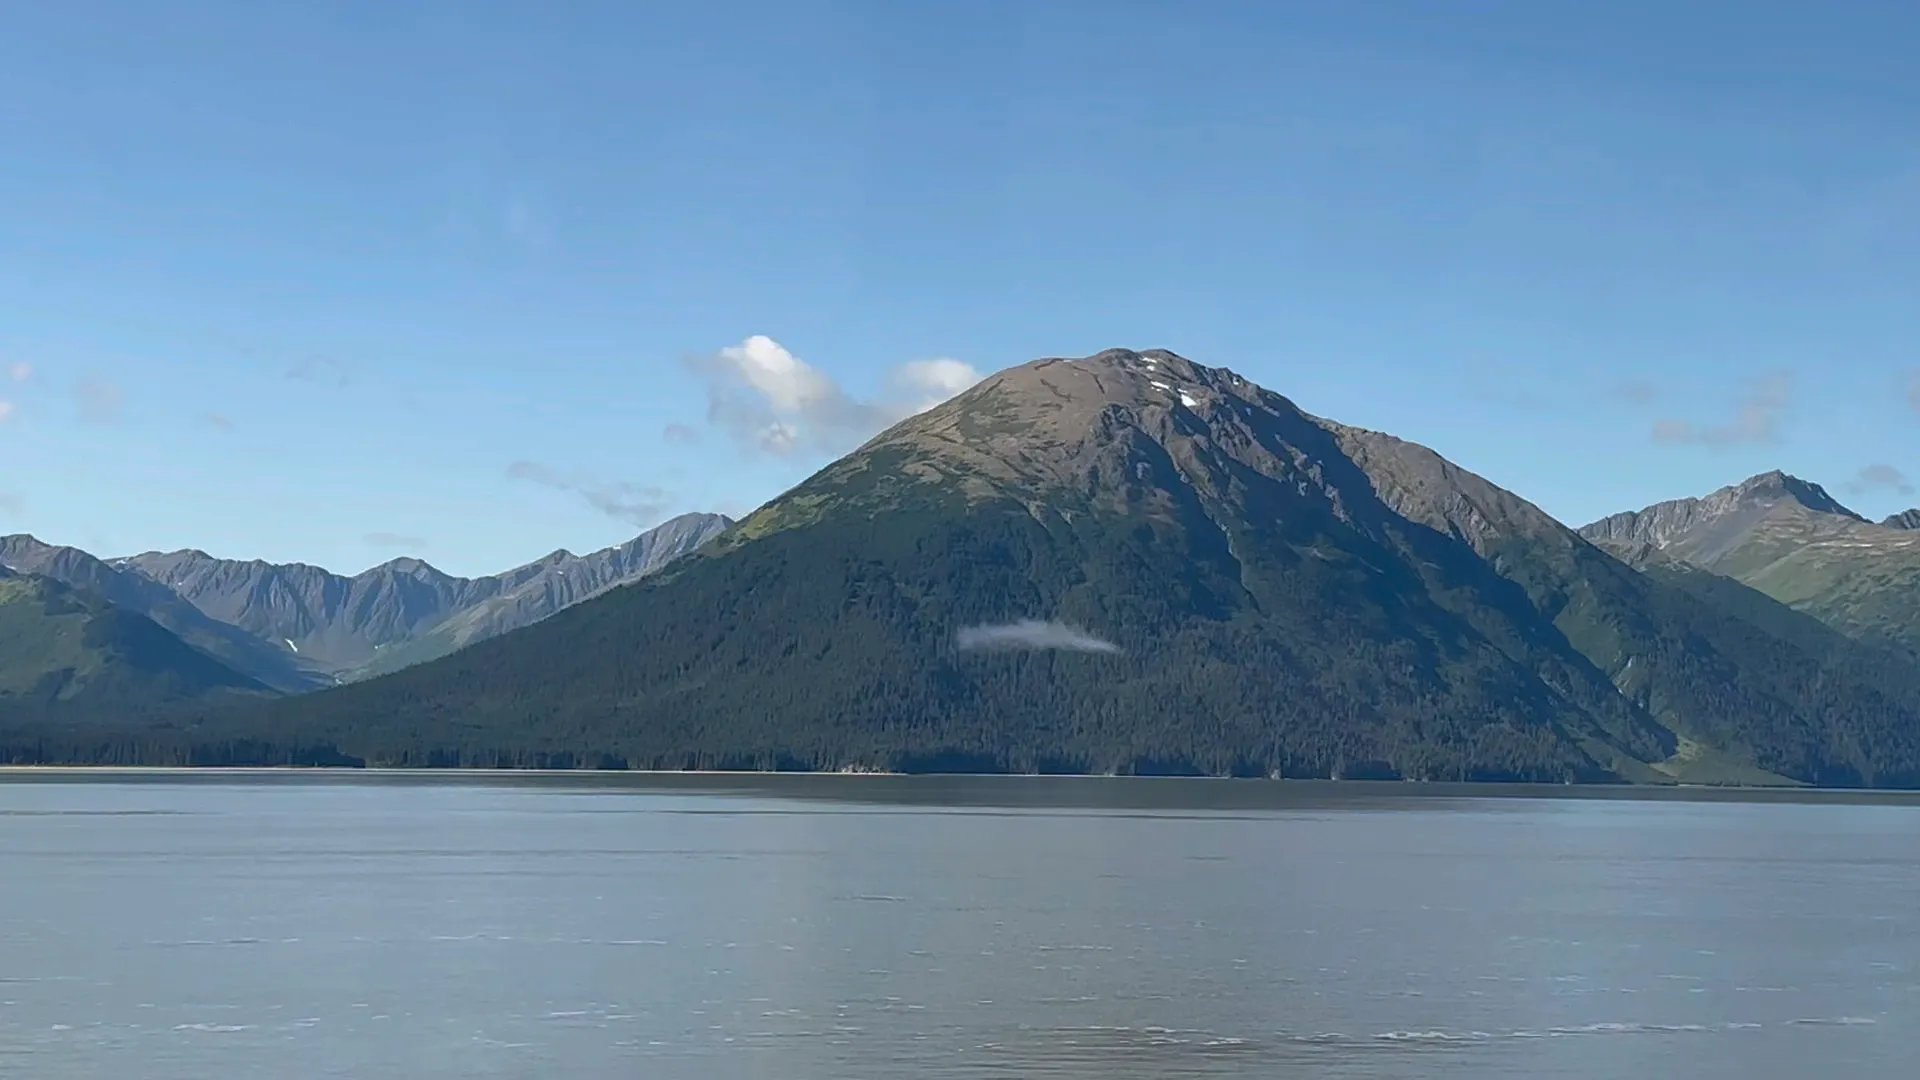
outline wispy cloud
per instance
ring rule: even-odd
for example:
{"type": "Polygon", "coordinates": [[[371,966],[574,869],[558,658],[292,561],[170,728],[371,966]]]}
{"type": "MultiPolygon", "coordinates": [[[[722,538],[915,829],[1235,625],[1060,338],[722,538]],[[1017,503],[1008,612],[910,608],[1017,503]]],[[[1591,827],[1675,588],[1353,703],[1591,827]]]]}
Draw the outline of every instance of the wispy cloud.
{"type": "Polygon", "coordinates": [[[209,412],[199,417],[199,424],[223,432],[232,432],[236,426],[232,419],[221,413],[209,412]]]}
{"type": "Polygon", "coordinates": [[[701,433],[696,429],[687,425],[676,423],[670,423],[663,429],[663,437],[667,442],[685,445],[693,445],[702,442],[701,433]]]}
{"type": "Polygon", "coordinates": [[[501,229],[509,239],[533,248],[547,248],[553,244],[554,238],[551,216],[536,202],[523,196],[517,196],[507,200],[501,214],[501,229]]]}
{"type": "Polygon", "coordinates": [[[1628,379],[1617,384],[1613,389],[1614,396],[1627,403],[1635,406],[1644,407],[1652,404],[1659,396],[1658,389],[1652,382],[1641,379],[1628,379]]]}
{"type": "Polygon", "coordinates": [[[888,374],[887,384],[894,397],[884,401],[864,401],[846,392],[836,381],[765,335],[753,335],[738,345],[690,359],[689,366],[708,383],[708,421],[725,430],[746,447],[778,456],[844,450],[895,422],[943,401],[979,381],[980,374],[968,364],[949,359],[917,361],[901,365],[888,374]]]}
{"type": "Polygon", "coordinates": [[[114,382],[90,377],[83,377],[75,386],[75,398],[79,417],[83,422],[103,425],[117,423],[122,417],[123,393],[114,382]]]}
{"type": "Polygon", "coordinates": [[[1668,418],[1656,421],[1652,430],[1654,440],[1659,443],[1716,446],[1773,442],[1778,440],[1780,420],[1791,403],[1792,378],[1789,372],[1772,372],[1756,380],[1738,402],[1734,418],[1726,424],[1714,425],[1698,424],[1691,420],[1668,418]]]}
{"type": "Polygon", "coordinates": [[[405,549],[414,550],[423,549],[428,546],[425,539],[411,535],[385,531],[375,531],[364,534],[363,541],[370,546],[387,549],[405,549]]]}
{"type": "Polygon", "coordinates": [[[353,380],[355,373],[349,365],[331,358],[318,356],[310,356],[298,360],[289,365],[284,374],[287,379],[334,386],[340,388],[348,387],[353,380]]]}
{"type": "Polygon", "coordinates": [[[16,406],[11,402],[0,398],[0,423],[5,423],[11,420],[17,412],[16,406]]]}
{"type": "Polygon", "coordinates": [[[1059,650],[1094,653],[1119,653],[1119,646],[1081,630],[1058,622],[1035,620],[1021,620],[1013,623],[974,626],[961,629],[956,635],[956,646],[962,650],[1059,650]]]}
{"type": "Polygon", "coordinates": [[[0,513],[19,514],[24,508],[24,499],[14,494],[6,492],[0,492],[0,513]]]}
{"type": "Polygon", "coordinates": [[[1894,466],[1883,464],[1872,464],[1862,467],[1848,486],[1850,493],[1863,494],[1884,491],[1895,492],[1904,495],[1915,494],[1915,486],[1903,472],[1894,466]]]}
{"type": "Polygon", "coordinates": [[[17,361],[8,365],[7,370],[8,379],[16,383],[24,383],[32,379],[35,370],[32,364],[24,361],[17,361]]]}
{"type": "Polygon", "coordinates": [[[508,477],[576,494],[593,507],[610,516],[643,527],[658,523],[668,506],[669,495],[660,488],[624,482],[600,480],[583,473],[564,473],[537,462],[523,460],[512,463],[507,470],[508,477]]]}

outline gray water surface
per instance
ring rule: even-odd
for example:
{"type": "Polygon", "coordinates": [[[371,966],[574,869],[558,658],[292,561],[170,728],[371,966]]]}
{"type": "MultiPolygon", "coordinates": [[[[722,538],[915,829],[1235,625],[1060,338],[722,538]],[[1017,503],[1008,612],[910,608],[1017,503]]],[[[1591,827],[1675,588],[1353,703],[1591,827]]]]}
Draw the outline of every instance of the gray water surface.
{"type": "Polygon", "coordinates": [[[1403,796],[1370,788],[1264,783],[836,778],[653,780],[170,775],[99,777],[0,774],[0,1075],[43,1078],[578,1077],[714,1078],[1615,1077],[1904,1077],[1920,1057],[1920,807],[1887,804],[1403,796]]]}

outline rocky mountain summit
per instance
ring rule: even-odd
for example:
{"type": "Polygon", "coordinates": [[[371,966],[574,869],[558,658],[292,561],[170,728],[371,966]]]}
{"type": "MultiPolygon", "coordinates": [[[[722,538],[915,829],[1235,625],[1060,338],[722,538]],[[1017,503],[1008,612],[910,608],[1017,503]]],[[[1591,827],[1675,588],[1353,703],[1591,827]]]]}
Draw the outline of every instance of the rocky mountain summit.
{"type": "Polygon", "coordinates": [[[1584,537],[1632,563],[1657,557],[1681,562],[1731,578],[1862,640],[1920,651],[1920,531],[1871,522],[1838,502],[1818,485],[1776,471],[1760,475],[1702,497],[1660,503],[1643,510],[1613,515],[1579,530],[1584,537]]]}

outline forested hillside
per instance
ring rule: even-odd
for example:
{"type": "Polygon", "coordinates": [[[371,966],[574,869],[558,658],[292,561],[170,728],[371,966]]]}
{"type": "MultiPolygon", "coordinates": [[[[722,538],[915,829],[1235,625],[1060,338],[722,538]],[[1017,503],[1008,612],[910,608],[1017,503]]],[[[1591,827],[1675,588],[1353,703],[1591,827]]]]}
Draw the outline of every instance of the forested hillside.
{"type": "Polygon", "coordinates": [[[544,622],[394,675],[261,707],[206,709],[67,741],[0,735],[3,755],[222,763],[353,762],[389,765],[1045,771],[1662,782],[1684,780],[1920,785],[1920,703],[1906,674],[1878,673],[1754,592],[1734,600],[1616,561],[1523,500],[1415,445],[1319,419],[1235,375],[1166,353],[1117,351],[1016,367],[876,438],[656,577],[573,607],[544,622]],[[1052,627],[987,636],[1026,647],[967,650],[960,643],[1024,619],[1052,627]]]}

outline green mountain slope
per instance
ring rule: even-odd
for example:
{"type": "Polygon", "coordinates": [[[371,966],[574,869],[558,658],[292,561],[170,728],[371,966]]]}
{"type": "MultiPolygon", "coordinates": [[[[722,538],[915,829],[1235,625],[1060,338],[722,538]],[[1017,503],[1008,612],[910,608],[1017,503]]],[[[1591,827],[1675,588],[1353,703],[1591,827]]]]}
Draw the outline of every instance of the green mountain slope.
{"type": "Polygon", "coordinates": [[[118,608],[93,595],[45,578],[0,571],[0,714],[36,713],[55,706],[84,706],[90,709],[149,705],[224,692],[265,692],[265,686],[190,646],[145,616],[118,608]]]}
{"type": "Polygon", "coordinates": [[[312,670],[277,642],[264,640],[205,614],[167,587],[127,567],[111,564],[79,549],[44,543],[27,534],[0,536],[0,566],[51,580],[104,600],[123,612],[145,616],[195,649],[276,690],[295,693],[330,683],[323,673],[312,670]]]}
{"type": "Polygon", "coordinates": [[[315,566],[218,559],[194,549],[102,560],[78,549],[44,543],[27,534],[0,536],[0,565],[52,579],[101,597],[120,608],[146,615],[190,644],[280,691],[298,692],[389,671],[448,654],[471,643],[536,622],[569,605],[652,572],[722,531],[731,522],[717,514],[686,514],[645,531],[628,542],[580,556],[564,551],[496,575],[472,579],[449,576],[417,559],[396,559],[349,578],[315,566]]]}
{"type": "Polygon", "coordinates": [[[1861,640],[1920,654],[1920,532],[1901,525],[1899,514],[1880,525],[1869,522],[1840,504],[1817,485],[1772,471],[1698,499],[1678,500],[1607,518],[1582,528],[1582,536],[1629,560],[1646,550],[1734,579],[1861,640]]]}
{"type": "Polygon", "coordinates": [[[652,579],[573,607],[542,623],[394,675],[256,709],[208,715],[187,735],[199,755],[276,759],[303,745],[380,763],[1035,770],[1664,781],[1710,763],[1714,777],[1836,784],[1920,784],[1920,716],[1911,697],[1834,671],[1800,642],[1605,554],[1525,501],[1411,443],[1318,419],[1240,377],[1165,353],[1113,351],[1078,360],[1044,360],[1000,373],[947,404],[897,425],[652,579]],[[989,641],[1080,647],[963,649],[985,629],[989,641]]]}

